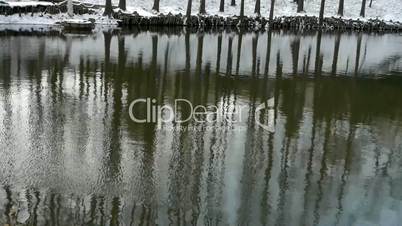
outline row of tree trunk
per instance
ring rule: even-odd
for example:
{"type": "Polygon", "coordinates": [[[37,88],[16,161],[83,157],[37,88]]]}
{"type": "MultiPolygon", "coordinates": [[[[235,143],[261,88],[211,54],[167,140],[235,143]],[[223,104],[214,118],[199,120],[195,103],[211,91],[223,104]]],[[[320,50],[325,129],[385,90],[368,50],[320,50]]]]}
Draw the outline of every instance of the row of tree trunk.
{"type": "MultiPolygon", "coordinates": [[[[106,0],[105,9],[104,15],[111,16],[113,12],[112,5],[112,0],[106,0]]],[[[321,3],[319,15],[319,24],[322,25],[323,21],[325,4],[325,0],[321,0],[321,3]]],[[[304,12],[304,0],[293,0],[297,5],[297,12],[304,12]]],[[[256,0],[254,12],[258,15],[261,15],[261,0],[256,0]]],[[[202,14],[206,14],[206,4],[205,0],[200,0],[200,4],[199,13],[202,14]]],[[[344,14],[344,0],[339,0],[338,15],[343,16],[344,14]]],[[[272,21],[273,17],[274,10],[275,0],[271,0],[271,5],[270,9],[269,20],[272,21]]],[[[192,0],[188,0],[186,15],[189,18],[191,15],[192,0]]],[[[360,14],[360,16],[365,17],[366,0],[362,0],[362,4],[360,14]]],[[[152,10],[159,12],[160,0],[155,0],[153,5],[152,10]]],[[[244,0],[240,0],[240,17],[244,17],[244,4],[245,4],[244,0]]],[[[119,0],[119,8],[126,11],[126,0],[119,0]]],[[[225,0],[220,0],[219,9],[220,12],[224,12],[224,8],[225,0]]],[[[236,6],[236,0],[231,0],[231,6],[236,6]]],[[[372,6],[372,0],[370,0],[369,8],[372,6]]]]}

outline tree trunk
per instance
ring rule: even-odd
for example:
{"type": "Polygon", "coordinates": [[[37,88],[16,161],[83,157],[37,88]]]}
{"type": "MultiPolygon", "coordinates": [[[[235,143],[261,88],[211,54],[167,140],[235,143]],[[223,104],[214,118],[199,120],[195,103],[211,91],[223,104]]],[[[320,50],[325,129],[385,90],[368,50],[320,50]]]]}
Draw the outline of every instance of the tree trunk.
{"type": "Polygon", "coordinates": [[[159,4],[160,0],[154,0],[154,4],[152,10],[156,10],[154,11],[159,12],[159,4]]]}
{"type": "Polygon", "coordinates": [[[369,8],[370,7],[371,9],[372,5],[373,0],[370,0],[369,8]]]}
{"type": "Polygon", "coordinates": [[[241,0],[240,11],[240,18],[244,17],[244,0],[241,0]]]}
{"type": "Polygon", "coordinates": [[[292,58],[292,61],[293,75],[297,75],[298,73],[299,58],[300,48],[300,37],[298,37],[293,41],[291,42],[290,46],[292,58]]]}
{"type": "Polygon", "coordinates": [[[119,8],[123,10],[126,10],[126,0],[119,0],[119,8]]]}
{"type": "Polygon", "coordinates": [[[232,57],[233,59],[232,52],[232,47],[233,37],[230,36],[229,38],[228,45],[228,50],[227,63],[226,74],[227,76],[231,76],[232,74],[232,57]]]}
{"type": "Polygon", "coordinates": [[[235,0],[231,0],[231,6],[236,6],[236,4],[235,0]]]}
{"type": "Polygon", "coordinates": [[[365,12],[366,4],[366,0],[362,0],[362,3],[360,15],[361,17],[365,17],[365,12]]]}
{"type": "Polygon", "coordinates": [[[332,67],[332,75],[336,75],[337,69],[338,60],[339,52],[340,42],[341,38],[341,34],[339,32],[335,40],[334,53],[332,67]]]}
{"type": "Polygon", "coordinates": [[[274,10],[275,0],[271,0],[271,4],[269,18],[269,23],[271,24],[273,22],[273,18],[274,10]]]}
{"type": "Polygon", "coordinates": [[[222,34],[219,34],[218,39],[218,44],[217,55],[216,70],[216,74],[219,74],[220,68],[221,51],[222,47],[222,34]]]}
{"type": "Polygon", "coordinates": [[[206,14],[205,5],[205,0],[201,0],[200,2],[200,6],[199,13],[202,14],[206,14]]]}
{"type": "Polygon", "coordinates": [[[219,12],[224,12],[224,0],[221,0],[220,3],[219,12]]]}
{"type": "Polygon", "coordinates": [[[105,9],[104,14],[102,15],[110,17],[111,16],[113,12],[112,5],[112,1],[110,0],[106,0],[105,9]]]}
{"type": "Polygon", "coordinates": [[[240,61],[241,53],[242,39],[242,35],[244,35],[240,32],[238,36],[238,41],[237,56],[236,71],[237,76],[239,73],[240,61]]]}
{"type": "Polygon", "coordinates": [[[338,15],[343,16],[344,10],[344,0],[339,0],[339,2],[338,15]]]}
{"type": "Polygon", "coordinates": [[[267,39],[267,43],[266,60],[264,74],[265,77],[267,77],[269,73],[269,68],[271,52],[271,45],[272,35],[272,31],[270,28],[267,35],[268,36],[267,39]]]}
{"type": "Polygon", "coordinates": [[[188,2],[186,14],[187,19],[189,19],[191,16],[192,0],[188,0],[188,2]]]}
{"type": "Polygon", "coordinates": [[[72,0],[68,0],[67,3],[67,12],[68,16],[72,17],[74,15],[73,8],[73,4],[72,0]]]}
{"type": "Polygon", "coordinates": [[[258,39],[258,35],[256,35],[256,36],[252,38],[252,77],[254,77],[257,73],[257,55],[258,39]]]}
{"type": "Polygon", "coordinates": [[[201,75],[202,61],[203,46],[204,36],[202,35],[201,34],[198,38],[197,52],[196,63],[196,67],[195,72],[196,76],[200,76],[201,75]]]}
{"type": "Polygon", "coordinates": [[[297,11],[298,13],[304,11],[304,0],[298,0],[298,4],[297,11]]]}
{"type": "Polygon", "coordinates": [[[261,15],[260,11],[260,7],[261,1],[260,0],[256,0],[255,8],[254,13],[255,13],[260,16],[261,15]]]}
{"type": "Polygon", "coordinates": [[[318,32],[317,39],[316,48],[315,65],[315,69],[314,67],[315,72],[315,76],[320,76],[321,74],[322,57],[321,50],[321,42],[322,32],[320,29],[318,32]]]}
{"type": "Polygon", "coordinates": [[[359,71],[360,58],[361,50],[362,37],[361,32],[358,36],[357,41],[356,53],[355,68],[355,76],[357,76],[359,71]]]}
{"type": "Polygon", "coordinates": [[[325,1],[326,0],[321,0],[321,4],[319,16],[319,25],[322,26],[323,22],[324,15],[325,1]]]}

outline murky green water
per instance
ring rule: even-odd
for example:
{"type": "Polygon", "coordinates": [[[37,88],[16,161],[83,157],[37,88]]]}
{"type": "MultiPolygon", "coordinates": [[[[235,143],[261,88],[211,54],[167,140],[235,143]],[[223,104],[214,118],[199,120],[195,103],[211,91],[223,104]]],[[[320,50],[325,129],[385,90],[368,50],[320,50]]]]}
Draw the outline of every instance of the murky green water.
{"type": "MultiPolygon", "coordinates": [[[[399,225],[402,219],[402,36],[397,34],[311,33],[301,34],[285,32],[239,34],[234,32],[206,33],[126,31],[106,31],[88,35],[40,35],[27,32],[2,32],[0,38],[0,225],[22,222],[29,225],[325,225],[399,225]],[[217,106],[219,115],[232,120],[240,106],[244,111],[239,120],[171,122],[163,123],[161,128],[152,123],[143,124],[133,122],[129,115],[130,102],[147,97],[157,100],[157,105],[173,106],[176,99],[185,99],[194,104],[208,107],[217,106]],[[261,103],[269,107],[254,115],[261,103]]],[[[183,106],[177,113],[182,116],[191,111],[183,106]]],[[[134,112],[143,117],[145,109],[143,105],[134,112]]]]}

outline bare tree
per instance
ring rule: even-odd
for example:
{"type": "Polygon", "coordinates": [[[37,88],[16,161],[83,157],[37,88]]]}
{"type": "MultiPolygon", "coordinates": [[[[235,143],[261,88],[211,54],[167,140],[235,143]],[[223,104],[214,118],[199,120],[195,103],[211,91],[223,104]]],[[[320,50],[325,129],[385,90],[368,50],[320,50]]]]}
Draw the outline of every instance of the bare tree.
{"type": "Polygon", "coordinates": [[[339,2],[338,15],[343,16],[344,8],[344,0],[339,0],[339,2]]]}
{"type": "Polygon", "coordinates": [[[269,18],[269,23],[272,23],[273,22],[273,18],[274,10],[275,0],[271,0],[271,4],[269,18]]]}
{"type": "Polygon", "coordinates": [[[205,4],[205,0],[201,0],[200,2],[200,6],[199,13],[202,14],[206,14],[205,4]]]}
{"type": "Polygon", "coordinates": [[[119,0],[119,8],[123,10],[126,10],[126,0],[119,0]]]}
{"type": "Polygon", "coordinates": [[[360,15],[361,17],[365,17],[365,12],[366,4],[366,0],[362,0],[362,3],[360,15]]]}
{"type": "Polygon", "coordinates": [[[244,0],[241,0],[240,11],[240,18],[244,17],[244,0]]]}
{"type": "Polygon", "coordinates": [[[255,13],[260,16],[261,15],[260,10],[261,1],[260,0],[256,0],[255,8],[254,13],[255,13]]]}
{"type": "Polygon", "coordinates": [[[191,16],[192,0],[188,0],[188,2],[186,14],[187,19],[189,19],[191,16]]]}
{"type": "Polygon", "coordinates": [[[224,12],[224,0],[222,0],[220,1],[219,12],[224,12]]]}
{"type": "Polygon", "coordinates": [[[325,4],[325,0],[321,0],[321,4],[319,16],[319,25],[321,26],[323,23],[324,12],[325,4]]]}
{"type": "Polygon", "coordinates": [[[158,12],[159,12],[159,6],[160,0],[154,0],[154,4],[152,10],[154,10],[158,12]]]}
{"type": "Polygon", "coordinates": [[[298,0],[298,4],[297,11],[298,13],[304,11],[304,0],[298,0]]]}
{"type": "Polygon", "coordinates": [[[106,0],[105,6],[105,10],[103,15],[106,16],[110,17],[111,16],[113,12],[112,5],[112,1],[110,0],[106,0]]]}

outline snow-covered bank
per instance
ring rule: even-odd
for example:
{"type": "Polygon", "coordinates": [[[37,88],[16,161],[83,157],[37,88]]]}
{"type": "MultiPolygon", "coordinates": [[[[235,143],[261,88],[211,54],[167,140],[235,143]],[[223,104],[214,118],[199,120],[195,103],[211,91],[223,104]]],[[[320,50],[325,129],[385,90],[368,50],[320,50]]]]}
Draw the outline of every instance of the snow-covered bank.
{"type": "MultiPolygon", "coordinates": [[[[363,22],[367,23],[363,27],[371,26],[369,21],[385,21],[389,24],[393,24],[396,21],[402,21],[402,0],[374,0],[372,7],[367,7],[366,12],[366,18],[358,17],[361,5],[361,0],[352,0],[345,2],[344,16],[341,21],[336,14],[338,5],[338,0],[327,0],[325,10],[325,17],[330,18],[336,16],[338,22],[334,23],[327,23],[327,27],[336,27],[339,21],[351,24],[355,21],[359,23],[363,22]]],[[[133,15],[145,20],[141,22],[129,22],[125,24],[142,25],[153,25],[158,24],[154,21],[161,21],[166,19],[166,15],[176,15],[175,23],[160,23],[167,25],[182,25],[177,16],[185,14],[187,0],[167,0],[161,1],[160,14],[151,10],[152,4],[152,0],[135,0],[133,1],[127,1],[127,10],[123,11],[115,9],[117,13],[114,18],[121,18],[121,15],[133,15]]],[[[104,17],[102,8],[91,8],[91,13],[85,13],[81,15],[76,15],[72,18],[68,17],[65,13],[50,13],[39,12],[32,14],[21,14],[21,12],[10,15],[0,15],[0,24],[54,24],[65,19],[93,19],[99,24],[117,24],[117,20],[104,17]]],[[[305,13],[296,13],[296,4],[290,0],[277,0],[274,13],[277,22],[284,19],[301,18],[306,16],[313,18],[318,15],[320,0],[305,0],[305,13]]],[[[230,2],[226,0],[225,5],[225,12],[218,12],[219,0],[212,0],[207,2],[207,14],[201,18],[219,18],[219,20],[227,20],[235,18],[239,13],[239,3],[235,6],[230,6],[230,2]]],[[[45,7],[57,6],[57,4],[46,2],[15,2],[7,2],[12,7],[40,6],[45,7]]],[[[254,9],[254,0],[245,0],[245,15],[249,18],[255,18],[254,9]]],[[[269,11],[270,0],[261,0],[261,17],[267,17],[269,11]]],[[[104,4],[104,0],[82,0],[81,2],[85,4],[100,5],[104,4]]],[[[192,12],[194,16],[198,13],[199,1],[193,1],[192,12]]],[[[113,0],[113,5],[117,5],[119,0],[113,0]]],[[[192,23],[198,26],[198,23],[192,23]]],[[[257,20],[256,23],[261,23],[257,20]]],[[[206,23],[212,23],[207,21],[206,23]]]]}
{"type": "Polygon", "coordinates": [[[17,14],[12,15],[8,16],[0,15],[0,24],[9,24],[32,25],[54,25],[59,22],[69,19],[85,20],[90,19],[95,19],[96,24],[107,25],[118,25],[115,19],[102,16],[102,12],[100,12],[96,14],[90,14],[76,15],[72,18],[67,15],[66,13],[62,13],[53,15],[47,14],[34,14],[34,16],[28,15],[21,16],[21,17],[17,14]]]}
{"type": "MultiPolygon", "coordinates": [[[[388,21],[402,21],[402,0],[374,0],[371,8],[367,6],[365,19],[376,18],[388,21]]],[[[321,0],[305,0],[305,6],[304,4],[305,13],[296,13],[297,6],[293,0],[276,0],[274,16],[294,16],[299,15],[318,16],[320,7],[321,0]]],[[[207,0],[206,5],[207,13],[211,15],[228,16],[239,15],[240,9],[240,0],[236,0],[237,6],[230,6],[230,0],[225,0],[225,12],[219,12],[219,4],[220,0],[207,0]]],[[[162,0],[160,3],[160,12],[164,14],[170,13],[175,14],[181,13],[185,14],[187,4],[187,0],[162,0]]],[[[143,16],[148,16],[155,15],[152,11],[153,0],[134,0],[132,1],[127,1],[127,11],[132,12],[136,11],[143,16]]],[[[359,17],[361,6],[361,0],[347,0],[345,3],[344,18],[351,19],[363,18],[359,17]]],[[[326,0],[325,15],[327,17],[337,16],[337,13],[339,0],[326,0]]],[[[255,0],[245,0],[245,15],[250,16],[254,16],[254,12],[255,0]]],[[[261,0],[261,15],[265,17],[269,16],[270,4],[271,0],[261,0]]],[[[197,14],[199,10],[199,5],[200,1],[193,0],[192,9],[192,14],[197,14]]],[[[105,0],[81,0],[84,2],[95,4],[104,4],[105,0]]],[[[112,0],[114,5],[118,6],[118,0],[112,0]]]]}

